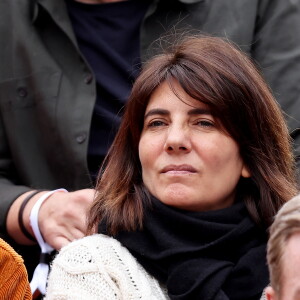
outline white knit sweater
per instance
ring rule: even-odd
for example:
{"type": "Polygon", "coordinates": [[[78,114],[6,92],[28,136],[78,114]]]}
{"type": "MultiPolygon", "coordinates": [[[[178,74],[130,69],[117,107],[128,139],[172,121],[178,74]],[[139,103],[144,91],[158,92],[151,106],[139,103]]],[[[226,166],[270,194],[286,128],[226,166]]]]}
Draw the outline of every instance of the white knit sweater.
{"type": "Polygon", "coordinates": [[[152,300],[169,299],[165,290],[161,288],[157,280],[150,276],[129,252],[126,248],[121,245],[117,240],[100,234],[96,234],[73,242],[62,249],[55,259],[52,265],[48,283],[47,293],[44,299],[49,300],[55,299],[58,300],[92,300],[103,299],[112,300],[116,299],[133,300],[137,299],[152,300]]]}

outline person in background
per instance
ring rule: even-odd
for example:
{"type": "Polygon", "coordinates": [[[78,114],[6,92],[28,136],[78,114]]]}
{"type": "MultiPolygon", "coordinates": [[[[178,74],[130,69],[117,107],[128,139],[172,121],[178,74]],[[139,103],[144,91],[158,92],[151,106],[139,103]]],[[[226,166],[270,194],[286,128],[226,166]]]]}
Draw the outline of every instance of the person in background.
{"type": "Polygon", "coordinates": [[[272,225],[270,231],[270,238],[268,242],[268,249],[267,256],[271,282],[271,286],[266,288],[266,296],[267,300],[296,300],[300,298],[300,228],[300,195],[298,195],[283,205],[283,206],[275,217],[274,223],[272,225]]]}
{"type": "Polygon", "coordinates": [[[20,255],[17,254],[11,246],[7,244],[4,240],[0,239],[0,299],[3,300],[7,299],[20,300],[31,300],[32,298],[31,292],[26,269],[23,260],[20,255]]]}
{"type": "Polygon", "coordinates": [[[294,170],[294,158],[292,154],[288,130],[281,111],[265,82],[249,58],[230,43],[220,38],[192,36],[179,41],[173,46],[148,61],[134,84],[121,125],[99,175],[95,198],[89,214],[89,231],[92,235],[73,242],[63,248],[53,262],[49,278],[46,299],[157,299],[250,300],[260,299],[269,279],[266,257],[267,230],[280,206],[297,193],[294,170]],[[97,226],[99,234],[92,234],[97,226]]]}
{"type": "Polygon", "coordinates": [[[39,257],[39,249],[36,245],[36,236],[29,221],[31,213],[37,202],[41,210],[36,216],[42,237],[51,247],[57,250],[71,241],[83,237],[86,231],[85,214],[94,197],[94,184],[97,172],[118,129],[124,106],[141,65],[156,53],[155,39],[169,32],[205,32],[215,36],[224,36],[237,44],[257,62],[286,115],[290,131],[295,138],[294,128],[299,127],[300,63],[300,0],[237,0],[229,1],[209,0],[136,0],[126,1],[104,0],[1,0],[0,5],[0,209],[0,233],[23,256],[30,277],[39,257]],[[63,192],[58,188],[65,188],[69,193],[63,192]],[[59,189],[55,194],[47,192],[59,189]]]}

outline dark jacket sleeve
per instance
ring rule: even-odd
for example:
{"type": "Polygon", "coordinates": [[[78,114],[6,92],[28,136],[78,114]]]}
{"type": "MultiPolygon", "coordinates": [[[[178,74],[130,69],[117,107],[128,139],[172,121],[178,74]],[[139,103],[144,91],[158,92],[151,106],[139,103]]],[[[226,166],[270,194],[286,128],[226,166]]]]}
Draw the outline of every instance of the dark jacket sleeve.
{"type": "Polygon", "coordinates": [[[73,31],[69,20],[64,1],[60,0],[41,1],[31,0],[0,0],[0,7],[0,185],[0,227],[1,233],[5,232],[6,215],[12,202],[21,194],[30,189],[48,189],[65,188],[70,191],[91,187],[91,181],[87,165],[87,156],[88,140],[92,113],[96,97],[95,81],[88,83],[84,80],[90,71],[77,46],[73,31]]]}
{"type": "Polygon", "coordinates": [[[0,183],[1,193],[0,191],[1,196],[0,221],[0,229],[1,233],[6,232],[6,225],[5,227],[7,213],[13,201],[20,195],[31,188],[20,185],[14,185],[13,180],[14,174],[12,161],[11,159],[5,134],[1,116],[0,117],[0,183]]]}
{"type": "MultiPolygon", "coordinates": [[[[252,48],[252,55],[260,67],[275,96],[284,112],[291,134],[295,129],[300,127],[300,32],[300,0],[262,0],[259,2],[256,28],[252,48]]],[[[295,153],[299,156],[300,135],[297,135],[295,142],[295,153]]]]}

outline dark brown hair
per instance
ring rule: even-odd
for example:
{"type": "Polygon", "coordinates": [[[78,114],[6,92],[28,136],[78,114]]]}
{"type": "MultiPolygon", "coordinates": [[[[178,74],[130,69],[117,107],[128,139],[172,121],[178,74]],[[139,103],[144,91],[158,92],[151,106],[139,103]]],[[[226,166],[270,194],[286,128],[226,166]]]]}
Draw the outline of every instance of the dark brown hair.
{"type": "Polygon", "coordinates": [[[154,57],[145,65],[132,90],[121,125],[100,173],[97,188],[97,194],[89,215],[89,231],[102,220],[106,222],[108,232],[114,234],[120,230],[134,230],[142,226],[144,207],[148,199],[148,193],[142,182],[141,168],[138,152],[138,145],[144,121],[144,115],[150,96],[157,87],[165,81],[170,84],[175,78],[187,94],[196,99],[208,105],[215,117],[219,120],[226,131],[239,144],[241,157],[252,175],[250,179],[240,179],[237,190],[237,197],[244,200],[251,216],[258,223],[267,227],[282,204],[296,194],[294,171],[294,161],[291,149],[288,131],[282,114],[268,87],[255,66],[247,56],[230,43],[220,38],[192,36],[187,37],[160,55],[154,57]]]}

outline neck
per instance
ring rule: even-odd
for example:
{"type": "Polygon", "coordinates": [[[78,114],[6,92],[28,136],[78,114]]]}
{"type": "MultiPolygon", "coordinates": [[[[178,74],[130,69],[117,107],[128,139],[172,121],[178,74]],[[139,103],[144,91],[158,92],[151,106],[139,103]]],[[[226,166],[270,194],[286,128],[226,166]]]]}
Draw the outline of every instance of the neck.
{"type": "Polygon", "coordinates": [[[83,3],[92,4],[99,4],[108,3],[119,2],[128,1],[126,0],[75,0],[75,1],[83,3]]]}

